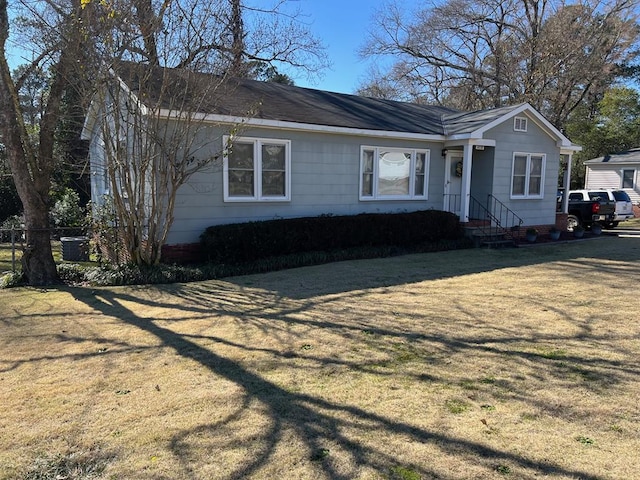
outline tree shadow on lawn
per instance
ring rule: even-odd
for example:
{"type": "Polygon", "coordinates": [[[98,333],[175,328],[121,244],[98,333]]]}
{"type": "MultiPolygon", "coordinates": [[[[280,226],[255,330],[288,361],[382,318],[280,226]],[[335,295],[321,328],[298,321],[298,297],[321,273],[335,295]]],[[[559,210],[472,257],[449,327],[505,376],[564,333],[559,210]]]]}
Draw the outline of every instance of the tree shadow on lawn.
{"type": "MultiPolygon", "coordinates": [[[[553,243],[536,245],[529,248],[501,249],[472,249],[445,251],[432,254],[414,254],[373,259],[336,262],[329,268],[323,265],[305,267],[309,277],[291,284],[287,270],[261,274],[260,286],[288,298],[300,299],[364,289],[388,287],[429,280],[437,280],[507,268],[514,268],[562,261],[567,268],[576,268],[576,276],[580,272],[579,268],[585,258],[628,263],[640,260],[640,238],[620,238],[612,236],[594,238],[585,242],[553,243]],[[367,268],[373,269],[374,275],[369,272],[367,268]]],[[[240,277],[239,285],[252,285],[251,275],[240,277]]],[[[235,282],[232,277],[226,281],[235,282]]]]}
{"type": "MultiPolygon", "coordinates": [[[[306,454],[314,463],[315,472],[326,478],[337,480],[355,478],[360,467],[368,467],[380,472],[389,472],[398,460],[378,446],[367,445],[345,431],[357,427],[359,435],[396,435],[413,442],[433,445],[447,454],[465,458],[474,465],[483,464],[489,467],[508,464],[535,474],[554,475],[591,480],[602,478],[585,471],[568,469],[550,462],[538,461],[451,435],[430,430],[357,407],[285,389],[237,362],[214,352],[219,339],[206,336],[215,346],[206,348],[197,342],[198,337],[178,333],[169,327],[174,324],[141,317],[134,311],[136,305],[185,310],[185,318],[192,314],[213,316],[243,309],[234,304],[242,295],[242,290],[235,291],[217,306],[215,295],[209,290],[209,303],[205,292],[177,286],[169,289],[169,298],[161,296],[145,300],[120,290],[101,290],[94,295],[83,289],[70,289],[76,298],[103,313],[151,334],[165,347],[170,347],[181,357],[195,361],[215,375],[231,381],[242,389],[244,399],[233,414],[222,420],[202,425],[175,435],[171,443],[172,451],[182,464],[185,475],[198,476],[192,469],[191,444],[203,435],[219,435],[221,431],[229,431],[220,448],[237,447],[244,442],[259,443],[251,457],[227,466],[226,473],[217,478],[244,478],[257,473],[272,460],[275,450],[292,432],[306,450],[306,454]],[[233,438],[233,423],[246,421],[247,409],[257,408],[269,419],[261,433],[250,439],[233,438]],[[189,296],[185,291],[192,291],[197,300],[189,306],[177,306],[169,300],[171,295],[189,296]],[[334,462],[334,453],[339,453],[346,462],[334,462]]],[[[267,329],[294,321],[293,316],[310,306],[303,301],[288,306],[282,298],[272,313],[264,314],[263,305],[255,304],[255,315],[263,319],[262,328],[267,329]]],[[[452,340],[379,329],[376,334],[403,336],[417,341],[422,337],[438,342],[456,351],[495,347],[478,344],[478,339],[452,340]]],[[[412,468],[425,478],[444,478],[442,472],[430,470],[426,463],[412,468]]],[[[345,324],[326,321],[314,324],[319,328],[336,329],[344,334],[345,324]]],[[[526,360],[537,356],[529,352],[520,352],[526,360]]],[[[267,347],[251,347],[234,344],[234,347],[263,349],[267,347]]],[[[238,320],[251,322],[251,314],[238,320]]],[[[286,358],[286,352],[275,352],[286,358]]],[[[329,364],[332,359],[321,359],[329,364]]],[[[510,339],[499,338],[500,343],[510,339]]]]}
{"type": "MultiPolygon", "coordinates": [[[[570,374],[584,377],[597,387],[604,389],[639,372],[633,367],[602,358],[581,358],[567,354],[555,358],[547,352],[518,348],[523,337],[515,332],[483,337],[458,335],[446,337],[406,331],[376,324],[375,319],[366,322],[340,320],[340,312],[324,318],[306,318],[304,313],[323,297],[323,302],[332,302],[326,296],[338,298],[348,305],[360,302],[366,290],[480,272],[549,262],[549,272],[575,270],[577,275],[603,276],[631,281],[639,275],[640,243],[635,239],[609,239],[578,246],[547,246],[521,251],[491,251],[453,252],[431,256],[427,254],[359,262],[343,262],[330,266],[306,267],[307,278],[294,277],[285,271],[188,285],[163,286],[154,294],[154,287],[138,287],[150,295],[129,294],[119,289],[99,289],[95,294],[88,289],[70,289],[73,295],[94,309],[153,335],[163,347],[170,347],[181,357],[195,361],[215,375],[231,381],[243,390],[243,402],[227,418],[175,434],[170,447],[187,475],[198,475],[191,467],[195,439],[227,432],[219,449],[241,447],[247,443],[259,444],[253,454],[242,462],[231,462],[222,478],[241,478],[256,474],[273,459],[276,450],[292,432],[305,449],[317,472],[329,479],[345,479],[357,476],[359,467],[368,467],[380,472],[388,472],[399,461],[381,447],[359,441],[361,435],[400,435],[408,441],[437,446],[439,450],[488,467],[509,464],[533,474],[554,475],[595,480],[600,477],[584,471],[568,469],[550,462],[540,461],[444,433],[434,431],[362,408],[286,389],[231,359],[215,352],[215,345],[268,354],[285,361],[301,355],[291,348],[283,350],[265,345],[241,344],[207,334],[181,334],[171,329],[172,325],[186,319],[225,316],[258,329],[273,338],[285,337],[292,326],[325,329],[347,338],[354,338],[364,333],[383,337],[387,343],[376,346],[384,353],[393,353],[393,340],[406,344],[425,342],[441,345],[446,354],[481,352],[506,356],[538,366],[545,365],[553,375],[560,377],[570,374]],[[234,424],[245,422],[250,409],[260,409],[268,419],[260,433],[249,439],[234,437],[234,424]],[[136,314],[136,305],[184,311],[159,322],[136,314]],[[361,272],[361,266],[374,262],[373,271],[361,272]],[[334,461],[336,449],[343,462],[334,461]],[[346,433],[355,426],[359,434],[346,433]]],[[[359,362],[327,357],[315,357],[318,364],[385,376],[375,360],[359,362]]],[[[499,387],[512,391],[512,396],[542,411],[549,411],[549,406],[533,402],[520,386],[503,382],[499,387]]],[[[561,344],[581,336],[593,339],[587,325],[577,336],[548,338],[543,340],[561,344]]],[[[441,471],[430,470],[426,463],[413,469],[425,477],[445,478],[441,471]]],[[[489,395],[492,384],[480,382],[480,388],[489,395]]],[[[540,305],[562,314],[560,306],[540,305]]],[[[419,380],[432,381],[439,379],[423,374],[419,380]]],[[[394,305],[375,305],[390,311],[394,305]]],[[[462,305],[457,305],[457,313],[464,313],[462,305]]],[[[503,301],[510,301],[505,292],[503,301]]]]}

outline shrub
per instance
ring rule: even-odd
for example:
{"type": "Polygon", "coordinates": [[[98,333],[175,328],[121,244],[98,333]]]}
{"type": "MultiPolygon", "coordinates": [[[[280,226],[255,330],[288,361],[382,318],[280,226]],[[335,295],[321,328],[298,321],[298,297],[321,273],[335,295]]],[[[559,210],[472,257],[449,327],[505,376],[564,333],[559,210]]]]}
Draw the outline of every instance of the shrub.
{"type": "Polygon", "coordinates": [[[85,219],[85,213],[80,204],[80,199],[78,193],[72,189],[66,188],[60,197],[53,206],[50,211],[51,222],[53,226],[57,228],[66,227],[77,227],[69,230],[65,229],[64,235],[77,235],[82,233],[82,229],[85,219]]]}
{"type": "Polygon", "coordinates": [[[447,212],[431,210],[394,214],[363,214],[351,216],[327,216],[296,218],[213,226],[206,229],[201,236],[201,242],[206,259],[210,262],[238,264],[276,256],[296,254],[307,252],[324,252],[343,249],[386,246],[403,247],[413,247],[435,242],[459,240],[463,235],[457,216],[447,212]]]}
{"type": "Polygon", "coordinates": [[[57,265],[58,275],[63,282],[73,284],[77,284],[82,283],[86,281],[86,273],[87,269],[81,265],[72,263],[61,263],[57,265]]]}
{"type": "Polygon", "coordinates": [[[0,288],[10,288],[20,286],[24,284],[24,278],[22,272],[18,271],[19,272],[10,272],[0,275],[0,288]]]}

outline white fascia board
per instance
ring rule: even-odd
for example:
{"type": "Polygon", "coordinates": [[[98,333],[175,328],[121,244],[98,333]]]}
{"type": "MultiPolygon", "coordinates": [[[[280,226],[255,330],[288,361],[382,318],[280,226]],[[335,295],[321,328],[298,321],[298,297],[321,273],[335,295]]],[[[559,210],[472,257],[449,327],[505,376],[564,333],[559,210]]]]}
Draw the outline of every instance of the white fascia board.
{"type": "MultiPolygon", "coordinates": [[[[91,133],[95,125],[102,110],[103,104],[96,101],[96,96],[104,94],[104,90],[99,90],[93,97],[91,101],[81,134],[81,138],[88,141],[91,137],[91,133]]],[[[133,93],[126,83],[111,69],[109,72],[114,78],[120,89],[137,105],[140,110],[141,114],[145,116],[149,114],[149,108],[139,99],[137,95],[133,93]]],[[[100,99],[104,100],[103,95],[100,99]]]]}
{"type": "Polygon", "coordinates": [[[468,135],[451,135],[453,136],[448,136],[444,146],[447,147],[462,146],[466,145],[475,146],[479,146],[494,147],[498,144],[495,139],[489,139],[472,137],[468,135]]]}
{"type": "Polygon", "coordinates": [[[528,103],[524,103],[506,114],[483,126],[477,130],[471,133],[471,136],[483,136],[486,131],[512,118],[525,112],[531,116],[533,121],[541,128],[546,131],[551,136],[556,138],[559,147],[568,149],[570,151],[578,151],[582,148],[574,144],[556,128],[541,114],[528,103]],[[577,147],[579,150],[575,150],[577,147]]]}
{"type": "Polygon", "coordinates": [[[496,119],[484,125],[478,129],[473,132],[468,136],[482,138],[485,132],[520,114],[524,111],[533,108],[527,103],[525,103],[496,119]]]}
{"type": "MultiPolygon", "coordinates": [[[[274,120],[270,120],[254,118],[223,115],[203,114],[194,114],[187,117],[191,119],[210,123],[239,125],[282,130],[291,130],[320,133],[326,133],[372,137],[427,141],[444,142],[447,137],[440,135],[421,134],[417,133],[374,130],[302,123],[274,120]]],[[[158,116],[170,119],[185,119],[185,115],[173,110],[162,109],[158,112],[158,116]]]]}
{"type": "MultiPolygon", "coordinates": [[[[145,116],[149,114],[150,110],[140,99],[128,86],[119,76],[116,76],[116,79],[119,85],[119,88],[137,105],[140,110],[141,114],[145,116]]],[[[110,72],[114,75],[115,75],[115,72],[110,72]]]]}
{"type": "Polygon", "coordinates": [[[94,97],[90,103],[83,125],[83,128],[81,132],[81,140],[90,140],[91,138],[94,127],[97,120],[98,113],[97,113],[99,109],[96,102],[94,97]]]}
{"type": "Polygon", "coordinates": [[[602,167],[608,169],[612,167],[618,166],[633,165],[640,165],[640,160],[618,160],[611,162],[612,161],[606,162],[601,161],[593,162],[592,160],[588,160],[583,162],[584,165],[591,167],[602,167]]]}
{"type": "Polygon", "coordinates": [[[560,153],[569,155],[582,151],[582,147],[580,146],[572,144],[568,146],[564,145],[558,145],[560,148],[560,153]]]}

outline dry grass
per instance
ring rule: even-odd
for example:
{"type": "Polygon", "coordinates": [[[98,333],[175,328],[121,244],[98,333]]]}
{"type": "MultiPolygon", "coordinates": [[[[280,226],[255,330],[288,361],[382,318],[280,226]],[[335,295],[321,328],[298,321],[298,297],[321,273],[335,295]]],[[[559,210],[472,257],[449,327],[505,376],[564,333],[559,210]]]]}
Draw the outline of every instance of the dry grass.
{"type": "Polygon", "coordinates": [[[0,478],[217,479],[251,478],[330,479],[631,479],[640,472],[640,342],[635,283],[640,274],[640,238],[606,238],[584,242],[500,251],[470,250],[351,262],[192,284],[141,288],[64,288],[53,290],[21,289],[0,291],[0,478]]]}
{"type": "MultiPolygon", "coordinates": [[[[14,269],[18,271],[22,269],[21,265],[22,251],[23,245],[17,241],[14,247],[11,243],[0,243],[0,275],[3,273],[13,271],[14,269]]],[[[61,249],[60,242],[52,239],[52,251],[55,262],[61,262],[61,249]]]]}

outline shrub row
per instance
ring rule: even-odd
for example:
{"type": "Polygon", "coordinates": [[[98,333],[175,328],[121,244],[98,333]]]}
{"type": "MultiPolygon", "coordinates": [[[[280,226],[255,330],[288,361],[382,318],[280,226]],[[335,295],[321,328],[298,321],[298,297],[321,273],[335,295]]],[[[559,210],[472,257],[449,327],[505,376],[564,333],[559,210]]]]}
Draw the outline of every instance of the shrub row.
{"type": "Polygon", "coordinates": [[[351,216],[328,216],[296,218],[213,226],[207,228],[201,236],[202,250],[207,261],[213,263],[239,264],[271,257],[309,252],[325,252],[352,248],[388,246],[401,247],[410,247],[430,243],[462,239],[463,233],[457,215],[437,210],[425,210],[411,213],[381,214],[363,214],[351,216]]]}
{"type": "MultiPolygon", "coordinates": [[[[308,252],[278,256],[240,264],[169,265],[161,264],[149,267],[141,267],[129,264],[92,266],[68,263],[58,264],[58,272],[62,281],[68,284],[102,286],[137,285],[200,281],[216,279],[232,276],[262,273],[279,270],[349,260],[380,258],[411,253],[420,253],[465,248],[470,248],[473,244],[467,237],[455,240],[447,240],[426,243],[418,246],[403,248],[387,246],[373,247],[362,247],[326,252],[308,252]]],[[[0,277],[0,289],[22,285],[22,276],[19,272],[0,277]]]]}

